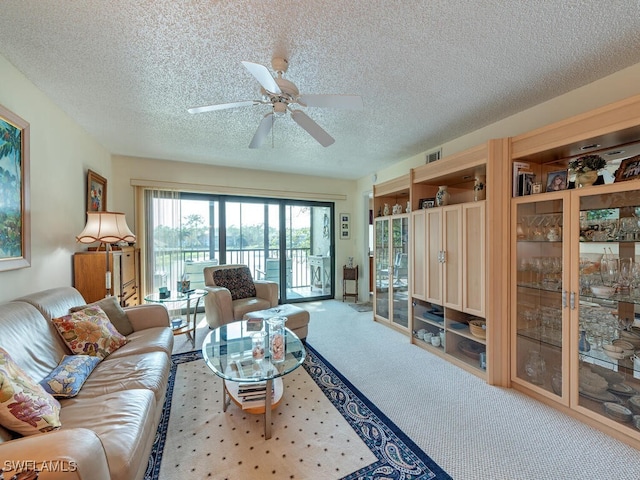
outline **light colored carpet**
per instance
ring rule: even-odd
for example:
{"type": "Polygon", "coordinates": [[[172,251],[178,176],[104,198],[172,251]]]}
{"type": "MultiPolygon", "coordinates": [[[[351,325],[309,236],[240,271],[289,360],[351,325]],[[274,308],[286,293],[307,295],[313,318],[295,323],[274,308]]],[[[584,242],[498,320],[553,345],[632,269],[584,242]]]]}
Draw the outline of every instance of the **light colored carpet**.
{"type": "MultiPolygon", "coordinates": [[[[296,304],[311,312],[308,339],[311,345],[363,393],[428,455],[456,480],[537,480],[544,479],[637,480],[640,476],[640,452],[576,420],[513,390],[489,386],[484,381],[409,343],[409,338],[390,328],[373,321],[371,312],[360,313],[339,301],[329,300],[296,304]]],[[[193,348],[183,335],[176,338],[175,351],[188,351],[193,348]]],[[[202,322],[197,342],[201,343],[207,330],[206,322],[202,322]]]]}
{"type": "Polygon", "coordinates": [[[185,478],[204,479],[281,479],[340,478],[376,461],[376,457],[363,442],[308,375],[304,368],[300,367],[285,377],[283,401],[273,413],[272,439],[264,440],[264,420],[262,415],[247,414],[234,404],[229,405],[226,414],[222,408],[222,381],[212,373],[202,359],[178,365],[167,435],[163,453],[159,478],[165,480],[185,478]]]}

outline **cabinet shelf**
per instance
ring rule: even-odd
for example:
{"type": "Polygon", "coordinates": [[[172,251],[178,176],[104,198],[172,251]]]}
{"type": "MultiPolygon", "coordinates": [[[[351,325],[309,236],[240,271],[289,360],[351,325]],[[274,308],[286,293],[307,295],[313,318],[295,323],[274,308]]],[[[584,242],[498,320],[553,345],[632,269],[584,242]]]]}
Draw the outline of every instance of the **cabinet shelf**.
{"type": "Polygon", "coordinates": [[[562,341],[561,332],[557,331],[549,333],[548,332],[544,332],[542,326],[538,327],[518,329],[517,334],[518,336],[539,342],[553,347],[560,348],[562,347],[562,341]]]}
{"type": "Polygon", "coordinates": [[[414,315],[414,325],[415,327],[415,322],[421,322],[442,329],[444,328],[444,321],[439,322],[435,320],[428,319],[417,315],[414,315]]]}
{"type": "Polygon", "coordinates": [[[557,244],[561,245],[562,244],[562,240],[557,240],[551,241],[547,239],[518,239],[517,241],[518,243],[545,244],[557,244]]]}
{"type": "Polygon", "coordinates": [[[463,329],[447,329],[447,332],[451,333],[458,336],[465,338],[486,346],[486,340],[475,336],[471,332],[468,326],[463,329]]]}
{"type": "Polygon", "coordinates": [[[536,284],[522,283],[517,283],[517,287],[519,288],[533,290],[537,292],[546,292],[550,293],[561,294],[562,286],[559,282],[557,285],[551,286],[540,286],[536,284]]]}

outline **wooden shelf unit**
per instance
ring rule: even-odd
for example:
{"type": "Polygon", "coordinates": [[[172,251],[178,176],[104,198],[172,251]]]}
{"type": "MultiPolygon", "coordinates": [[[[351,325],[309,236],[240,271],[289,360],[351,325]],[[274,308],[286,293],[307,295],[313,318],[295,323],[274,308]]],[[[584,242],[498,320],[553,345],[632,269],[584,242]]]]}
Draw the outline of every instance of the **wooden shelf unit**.
{"type": "MultiPolygon", "coordinates": [[[[588,424],[640,450],[640,430],[631,423],[619,422],[605,413],[603,401],[587,396],[580,377],[585,368],[600,373],[602,378],[612,375],[640,393],[640,372],[631,360],[612,360],[596,347],[584,353],[579,350],[579,332],[591,323],[610,332],[615,319],[609,318],[607,312],[616,311],[619,317],[639,318],[640,302],[636,297],[617,294],[612,298],[598,298],[589,292],[584,283],[586,273],[580,269],[581,259],[593,258],[593,252],[614,252],[617,257],[640,260],[640,240],[634,236],[633,241],[608,236],[605,242],[587,241],[582,232],[587,218],[595,218],[604,210],[618,219],[635,215],[640,205],[639,184],[637,180],[511,198],[511,269],[510,302],[511,332],[510,353],[511,386],[588,424]],[[558,214],[562,220],[562,236],[558,240],[529,232],[527,217],[547,217],[558,214]],[[557,290],[535,278],[535,269],[528,268],[535,258],[557,258],[561,265],[560,276],[553,279],[557,290]],[[546,371],[539,379],[527,374],[526,366],[531,351],[536,351],[545,359],[546,371]],[[556,326],[556,335],[544,334],[550,323],[556,326]]],[[[510,138],[510,165],[515,161],[529,163],[544,186],[550,171],[566,169],[569,161],[583,155],[597,154],[611,162],[608,152],[625,150],[622,158],[640,153],[640,95],[510,138]]],[[[628,396],[617,394],[611,400],[628,408],[628,396]]]]}
{"type": "MultiPolygon", "coordinates": [[[[123,247],[118,250],[110,251],[109,256],[112,275],[110,294],[117,297],[119,302],[122,306],[140,305],[140,249],[133,247],[123,247]]],[[[99,251],[88,251],[76,252],[73,256],[74,278],[74,286],[83,296],[88,303],[97,301],[105,297],[106,293],[105,279],[106,271],[106,255],[105,250],[99,251]]]]}
{"type": "Polygon", "coordinates": [[[500,138],[411,170],[411,196],[412,268],[411,287],[412,307],[411,320],[412,342],[483,378],[493,385],[505,385],[509,381],[508,360],[508,338],[503,327],[508,324],[507,305],[503,297],[493,293],[508,290],[508,258],[504,254],[509,244],[508,227],[508,210],[505,206],[505,199],[510,187],[509,178],[505,178],[508,141],[500,138]],[[451,196],[449,206],[420,209],[421,199],[434,197],[440,185],[446,185],[451,196]],[[484,340],[474,336],[468,330],[452,328],[476,318],[486,319],[487,336],[484,340]],[[432,333],[445,331],[445,344],[436,347],[418,339],[416,332],[423,328],[432,333]],[[474,201],[475,176],[486,177],[487,200],[474,201]],[[443,325],[435,325],[424,318],[424,312],[432,308],[442,308],[444,313],[443,325]],[[487,349],[482,361],[474,356],[482,349],[487,349]],[[471,345],[470,349],[458,348],[462,341],[464,347],[471,345]]]}

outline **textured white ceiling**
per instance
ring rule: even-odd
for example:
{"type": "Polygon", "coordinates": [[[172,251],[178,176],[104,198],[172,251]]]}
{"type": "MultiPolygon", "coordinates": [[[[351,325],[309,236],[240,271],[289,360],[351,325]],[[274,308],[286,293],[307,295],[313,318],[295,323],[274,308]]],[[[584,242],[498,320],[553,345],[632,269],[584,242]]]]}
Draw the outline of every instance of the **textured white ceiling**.
{"type": "Polygon", "coordinates": [[[483,0],[375,1],[213,0],[1,0],[0,5],[0,53],[112,153],[117,154],[346,178],[359,178],[626,67],[640,62],[640,0],[483,0]],[[324,149],[289,117],[277,120],[272,134],[260,150],[247,148],[268,106],[256,106],[191,115],[187,107],[259,98],[259,85],[240,63],[244,60],[269,65],[274,55],[289,58],[289,70],[285,77],[294,82],[302,93],[360,94],[364,103],[364,111],[307,108],[305,112],[335,138],[335,144],[324,149]]]}

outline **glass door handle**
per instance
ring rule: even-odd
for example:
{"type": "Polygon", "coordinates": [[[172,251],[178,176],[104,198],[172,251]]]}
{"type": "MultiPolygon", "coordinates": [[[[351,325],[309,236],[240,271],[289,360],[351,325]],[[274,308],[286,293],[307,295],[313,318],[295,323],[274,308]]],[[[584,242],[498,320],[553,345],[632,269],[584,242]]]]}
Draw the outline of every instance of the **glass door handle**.
{"type": "Polygon", "coordinates": [[[562,309],[567,308],[567,292],[566,290],[562,292],[562,309]]]}
{"type": "Polygon", "coordinates": [[[575,304],[576,294],[575,292],[571,292],[570,295],[570,308],[571,310],[575,310],[575,304]]]}

